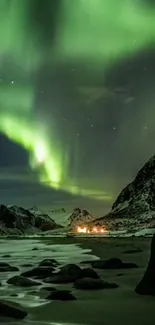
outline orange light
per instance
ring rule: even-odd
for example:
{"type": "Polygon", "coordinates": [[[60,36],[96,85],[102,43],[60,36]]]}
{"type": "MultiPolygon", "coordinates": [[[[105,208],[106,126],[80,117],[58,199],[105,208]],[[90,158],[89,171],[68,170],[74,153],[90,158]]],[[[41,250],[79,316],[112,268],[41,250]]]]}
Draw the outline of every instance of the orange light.
{"type": "Polygon", "coordinates": [[[89,233],[87,234],[94,233],[103,233],[107,232],[105,229],[101,228],[94,227],[92,230],[89,229],[85,226],[81,226],[83,227],[78,226],[76,230],[76,232],[81,233],[89,233]]]}

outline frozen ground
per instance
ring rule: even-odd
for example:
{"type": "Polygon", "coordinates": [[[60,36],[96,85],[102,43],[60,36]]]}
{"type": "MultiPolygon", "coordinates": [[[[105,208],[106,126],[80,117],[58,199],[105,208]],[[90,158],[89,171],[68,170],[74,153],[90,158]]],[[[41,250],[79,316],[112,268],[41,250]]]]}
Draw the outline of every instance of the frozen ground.
{"type": "Polygon", "coordinates": [[[0,261],[4,261],[16,266],[20,267],[20,272],[24,270],[22,265],[29,263],[35,266],[43,259],[48,257],[57,259],[61,264],[72,263],[79,263],[80,261],[94,259],[99,257],[105,259],[112,257],[118,257],[125,261],[138,263],[139,269],[97,271],[101,276],[105,280],[118,283],[119,289],[83,292],[72,288],[72,285],[59,285],[58,287],[72,290],[73,294],[77,297],[76,301],[63,302],[59,301],[54,301],[47,303],[45,299],[45,294],[40,288],[24,289],[6,285],[6,280],[11,274],[0,273],[2,284],[0,288],[1,296],[23,305],[29,313],[28,319],[22,322],[15,322],[11,324],[18,325],[75,325],[131,325],[153,325],[155,322],[154,310],[155,298],[138,296],[134,292],[134,288],[141,278],[147,264],[149,256],[150,238],[130,238],[58,238],[38,240],[0,240],[0,261]],[[142,249],[141,253],[128,254],[124,251],[131,249],[142,249]],[[7,259],[2,257],[6,253],[12,256],[7,259]],[[12,293],[17,293],[19,297],[11,297],[12,293]],[[31,250],[36,247],[39,249],[35,251],[31,250]]]}

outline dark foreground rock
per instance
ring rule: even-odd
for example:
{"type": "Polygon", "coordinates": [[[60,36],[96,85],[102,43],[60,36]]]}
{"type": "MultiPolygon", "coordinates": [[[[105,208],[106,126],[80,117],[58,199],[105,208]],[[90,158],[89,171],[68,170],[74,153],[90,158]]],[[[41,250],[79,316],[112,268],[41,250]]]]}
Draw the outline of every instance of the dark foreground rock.
{"type": "Polygon", "coordinates": [[[46,283],[52,283],[59,284],[72,283],[77,279],[81,277],[82,273],[82,269],[78,266],[74,264],[69,264],[64,266],[63,266],[60,271],[51,277],[50,277],[46,279],[45,280],[46,283]]]}
{"type": "Polygon", "coordinates": [[[143,277],[139,284],[137,286],[135,290],[136,293],[142,295],[148,295],[155,296],[155,233],[152,239],[151,246],[151,250],[150,259],[147,268],[143,277]]]}
{"type": "Polygon", "coordinates": [[[117,258],[110,258],[112,259],[105,260],[101,260],[92,262],[92,267],[98,269],[125,269],[134,268],[138,268],[138,265],[134,263],[126,263],[121,261],[121,259],[117,258]]]}
{"type": "Polygon", "coordinates": [[[67,284],[75,282],[78,279],[86,277],[97,279],[99,278],[99,276],[93,269],[89,268],[82,269],[77,265],[73,264],[70,264],[63,266],[59,272],[55,274],[54,274],[50,277],[46,278],[44,282],[48,283],[59,284],[67,284]]]}
{"type": "Polygon", "coordinates": [[[54,269],[54,268],[49,267],[51,268],[46,267],[48,268],[44,267],[46,268],[41,267],[37,267],[30,270],[26,271],[22,273],[21,272],[21,276],[33,278],[34,277],[40,279],[38,278],[43,279],[44,279],[44,278],[52,276],[54,269]]]}
{"type": "Polygon", "coordinates": [[[3,262],[0,262],[0,272],[12,272],[19,271],[19,269],[17,267],[11,266],[7,263],[3,262]]]}
{"type": "Polygon", "coordinates": [[[11,303],[9,303],[4,301],[0,301],[0,316],[3,317],[18,319],[23,319],[27,316],[27,312],[19,308],[12,306],[11,303]]]}
{"type": "Polygon", "coordinates": [[[76,300],[75,296],[73,296],[71,292],[67,290],[55,290],[45,299],[52,300],[59,300],[63,301],[76,300]]]}
{"type": "Polygon", "coordinates": [[[54,259],[45,259],[39,263],[39,266],[42,267],[56,267],[59,263],[54,259]]]}
{"type": "Polygon", "coordinates": [[[28,279],[22,276],[15,276],[13,277],[9,279],[8,279],[7,283],[10,284],[17,286],[25,287],[29,287],[34,286],[41,285],[41,283],[33,280],[28,279]]]}
{"type": "Polygon", "coordinates": [[[45,279],[44,281],[45,283],[58,284],[69,284],[74,282],[77,277],[74,277],[66,274],[62,274],[58,273],[58,274],[52,276],[45,279]]]}
{"type": "Polygon", "coordinates": [[[83,278],[87,278],[85,277],[96,279],[100,278],[99,277],[99,276],[96,271],[90,268],[86,268],[84,269],[83,269],[81,274],[80,277],[83,278]]]}
{"type": "Polygon", "coordinates": [[[74,286],[76,289],[87,290],[94,290],[105,289],[109,289],[118,288],[118,285],[114,283],[109,283],[100,279],[84,278],[82,278],[75,281],[74,286]]]}
{"type": "Polygon", "coordinates": [[[11,236],[18,235],[26,235],[38,233],[43,232],[47,230],[52,230],[60,228],[62,228],[63,227],[59,225],[46,214],[39,214],[34,212],[34,213],[27,209],[21,208],[23,207],[14,206],[10,206],[0,205],[0,235],[2,236],[13,235],[11,236]]]}

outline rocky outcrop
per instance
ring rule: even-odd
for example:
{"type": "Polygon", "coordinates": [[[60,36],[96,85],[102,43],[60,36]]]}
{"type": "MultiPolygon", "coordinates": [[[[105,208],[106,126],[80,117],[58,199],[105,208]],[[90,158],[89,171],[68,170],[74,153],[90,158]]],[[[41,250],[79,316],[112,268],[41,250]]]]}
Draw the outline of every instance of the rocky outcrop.
{"type": "Polygon", "coordinates": [[[143,277],[137,286],[135,290],[136,293],[142,295],[148,295],[155,296],[155,233],[152,239],[151,246],[151,250],[150,259],[147,268],[143,277]]]}
{"type": "Polygon", "coordinates": [[[78,208],[74,209],[72,214],[71,215],[68,220],[68,227],[69,231],[76,231],[76,228],[82,226],[83,226],[90,222],[94,221],[95,217],[94,217],[86,210],[82,210],[78,208]]]}
{"type": "Polygon", "coordinates": [[[110,283],[100,279],[96,279],[85,277],[87,278],[82,278],[75,281],[74,286],[76,289],[85,290],[92,290],[109,289],[113,289],[118,288],[118,285],[115,283],[110,283]]]}
{"type": "MultiPolygon", "coordinates": [[[[27,312],[22,309],[18,307],[12,306],[14,305],[10,302],[6,301],[0,301],[0,317],[4,318],[3,321],[4,321],[6,317],[6,319],[7,321],[10,317],[11,320],[12,318],[15,319],[21,320],[28,316],[27,312]]],[[[6,323],[6,321],[4,322],[6,323]]]]}
{"type": "Polygon", "coordinates": [[[92,224],[94,226],[101,226],[113,231],[123,230],[125,229],[131,231],[147,228],[155,228],[155,156],[153,156],[142,168],[138,173],[134,180],[122,190],[118,197],[114,203],[110,212],[105,216],[95,220],[92,224]]]}
{"type": "Polygon", "coordinates": [[[73,295],[70,291],[66,290],[55,290],[45,299],[52,300],[58,300],[65,301],[76,300],[76,297],[74,296],[73,295]]]}
{"type": "Polygon", "coordinates": [[[21,207],[15,206],[9,206],[1,205],[0,208],[0,235],[28,235],[43,232],[48,230],[52,230],[60,228],[61,226],[59,225],[46,214],[37,214],[33,213],[29,210],[21,207]]]}

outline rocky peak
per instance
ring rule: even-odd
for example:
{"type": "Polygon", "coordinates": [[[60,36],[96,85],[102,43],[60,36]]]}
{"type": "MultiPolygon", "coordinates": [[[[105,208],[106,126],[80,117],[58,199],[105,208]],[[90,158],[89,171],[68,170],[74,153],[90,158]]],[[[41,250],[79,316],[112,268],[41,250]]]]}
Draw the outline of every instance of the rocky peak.
{"type": "Polygon", "coordinates": [[[86,210],[82,210],[79,208],[75,208],[72,213],[70,217],[69,216],[68,224],[69,230],[77,230],[75,229],[79,226],[83,226],[92,221],[95,219],[94,216],[93,216],[86,210]]]}
{"type": "Polygon", "coordinates": [[[106,225],[109,229],[113,230],[132,229],[155,228],[155,156],[153,156],[140,170],[133,181],[123,189],[114,203],[110,212],[104,217],[98,219],[93,223],[96,225],[106,225]]]}
{"type": "Polygon", "coordinates": [[[59,225],[47,215],[43,215],[35,213],[32,213],[32,211],[17,206],[11,205],[10,206],[0,205],[0,233],[1,235],[12,234],[22,235],[29,234],[34,234],[40,232],[49,230],[53,230],[62,227],[59,225]]]}

